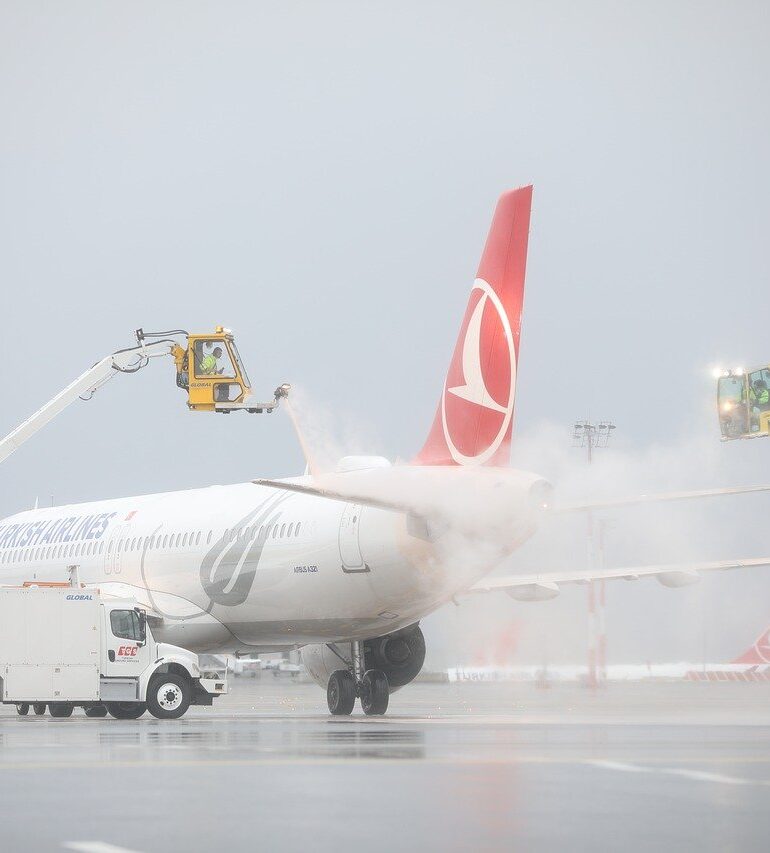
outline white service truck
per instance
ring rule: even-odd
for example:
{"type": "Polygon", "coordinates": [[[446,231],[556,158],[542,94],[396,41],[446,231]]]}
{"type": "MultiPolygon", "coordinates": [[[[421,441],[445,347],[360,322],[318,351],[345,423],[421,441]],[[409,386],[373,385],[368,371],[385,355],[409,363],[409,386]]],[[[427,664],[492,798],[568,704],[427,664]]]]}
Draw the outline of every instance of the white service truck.
{"type": "Polygon", "coordinates": [[[15,704],[19,714],[26,715],[32,706],[36,714],[45,714],[46,707],[52,717],[67,717],[79,706],[91,717],[112,716],[119,719],[137,719],[147,710],[160,720],[181,718],[190,705],[211,705],[215,697],[227,693],[226,673],[201,673],[198,656],[186,649],[155,641],[144,610],[133,600],[101,595],[98,589],[86,588],[77,583],[75,571],[72,584],[0,587],[0,683],[3,704],[15,704]]]}

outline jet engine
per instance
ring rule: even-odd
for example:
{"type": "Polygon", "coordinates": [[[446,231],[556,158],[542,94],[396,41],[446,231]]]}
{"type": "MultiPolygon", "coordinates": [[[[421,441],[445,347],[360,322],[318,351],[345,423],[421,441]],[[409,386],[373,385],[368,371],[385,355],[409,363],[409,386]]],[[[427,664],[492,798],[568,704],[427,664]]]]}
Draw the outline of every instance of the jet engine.
{"type": "MultiPolygon", "coordinates": [[[[391,692],[411,682],[420,671],[424,662],[426,648],[423,634],[418,623],[390,634],[366,640],[364,644],[365,670],[378,669],[386,673],[391,692]]],[[[315,644],[302,647],[302,660],[308,672],[316,683],[326,690],[329,678],[334,671],[347,668],[350,664],[350,643],[339,643],[337,644],[315,644]]]]}

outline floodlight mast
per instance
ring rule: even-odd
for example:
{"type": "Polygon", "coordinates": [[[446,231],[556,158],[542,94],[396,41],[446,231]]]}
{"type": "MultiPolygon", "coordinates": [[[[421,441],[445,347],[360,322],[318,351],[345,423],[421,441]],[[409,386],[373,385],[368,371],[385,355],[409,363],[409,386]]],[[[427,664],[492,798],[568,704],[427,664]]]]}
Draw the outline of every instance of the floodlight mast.
{"type": "MultiPolygon", "coordinates": [[[[606,681],[606,637],[605,614],[605,583],[602,579],[597,586],[596,580],[588,583],[588,669],[587,686],[592,689],[596,689],[601,681],[606,681]]],[[[588,420],[577,420],[573,427],[573,446],[586,448],[588,464],[592,463],[594,449],[606,447],[616,425],[610,421],[605,420],[594,423],[588,420]]],[[[587,511],[587,528],[589,563],[592,570],[596,568],[596,552],[594,523],[592,513],[587,511]]],[[[599,567],[604,568],[604,525],[600,521],[599,528],[599,567]]]]}

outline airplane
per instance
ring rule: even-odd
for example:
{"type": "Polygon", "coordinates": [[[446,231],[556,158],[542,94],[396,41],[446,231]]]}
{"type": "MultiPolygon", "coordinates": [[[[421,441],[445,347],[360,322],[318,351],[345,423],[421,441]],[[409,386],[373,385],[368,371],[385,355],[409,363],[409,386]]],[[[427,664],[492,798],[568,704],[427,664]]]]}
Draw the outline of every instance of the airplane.
{"type": "MultiPolygon", "coordinates": [[[[581,583],[591,579],[654,576],[667,586],[682,586],[697,580],[701,571],[770,564],[770,559],[515,576],[484,580],[491,571],[533,535],[548,512],[582,511],[611,503],[552,507],[552,485],[535,473],[509,468],[532,192],[529,185],[503,194],[498,202],[430,432],[412,463],[393,465],[381,456],[347,456],[331,472],[24,511],[0,521],[0,582],[56,581],[70,564],[78,564],[81,580],[107,594],[132,595],[146,608],[156,639],[206,653],[257,654],[300,648],[308,672],[326,691],[331,714],[350,715],[357,699],[366,715],[385,714],[391,692],[413,681],[422,667],[426,648],[419,621],[465,592],[501,590],[526,601],[553,598],[563,583],[581,583]]],[[[675,500],[770,489],[760,486],[633,498],[613,503],[619,507],[650,500],[675,500]]]]}

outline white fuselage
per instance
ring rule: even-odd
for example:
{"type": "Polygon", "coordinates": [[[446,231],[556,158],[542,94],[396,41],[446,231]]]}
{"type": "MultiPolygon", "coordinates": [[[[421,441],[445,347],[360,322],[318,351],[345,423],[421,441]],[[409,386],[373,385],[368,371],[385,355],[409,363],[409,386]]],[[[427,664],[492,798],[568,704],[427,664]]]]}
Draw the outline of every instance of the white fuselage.
{"type": "MultiPolygon", "coordinates": [[[[153,629],[160,640],[202,651],[249,651],[378,636],[415,622],[446,602],[493,566],[496,560],[440,560],[432,543],[412,532],[407,514],[246,483],[26,511],[0,521],[0,584],[65,580],[67,566],[78,565],[81,581],[120,594],[130,593],[163,620],[153,629]]],[[[528,521],[510,536],[513,547],[532,532],[528,521]]]]}

